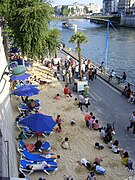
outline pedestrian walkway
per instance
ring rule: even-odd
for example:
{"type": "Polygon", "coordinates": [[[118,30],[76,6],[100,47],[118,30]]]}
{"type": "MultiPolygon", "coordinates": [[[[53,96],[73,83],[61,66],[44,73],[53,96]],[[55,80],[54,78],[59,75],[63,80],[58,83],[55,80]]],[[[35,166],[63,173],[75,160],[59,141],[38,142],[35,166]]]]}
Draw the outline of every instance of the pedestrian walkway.
{"type": "MultiPolygon", "coordinates": [[[[122,92],[125,86],[128,82],[124,83],[120,83],[120,78],[121,77],[117,76],[109,82],[108,83],[109,76],[109,74],[107,72],[103,73],[101,73],[101,71],[99,67],[100,65],[96,63],[96,65],[94,62],[93,66],[95,66],[98,70],[98,76],[101,78],[109,84],[115,88],[119,91],[122,92]]],[[[62,53],[66,53],[64,54],[70,55],[70,57],[71,57],[78,61],[78,58],[77,53],[76,53],[72,50],[73,51],[68,51],[70,50],[66,47],[65,47],[59,51],[62,53]]],[[[131,90],[135,91],[135,85],[129,82],[131,86],[131,90]]],[[[85,60],[84,56],[83,58],[82,56],[82,60],[85,60]]]]}

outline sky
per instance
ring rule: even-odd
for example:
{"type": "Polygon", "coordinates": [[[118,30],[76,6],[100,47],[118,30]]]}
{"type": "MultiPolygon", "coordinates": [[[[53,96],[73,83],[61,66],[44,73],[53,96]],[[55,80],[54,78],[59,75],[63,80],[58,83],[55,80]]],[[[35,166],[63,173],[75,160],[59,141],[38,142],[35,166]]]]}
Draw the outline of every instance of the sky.
{"type": "Polygon", "coordinates": [[[102,5],[102,0],[82,0],[84,1],[80,0],[52,0],[54,5],[71,5],[75,2],[77,2],[81,4],[86,4],[93,3],[97,4],[102,5]]]}

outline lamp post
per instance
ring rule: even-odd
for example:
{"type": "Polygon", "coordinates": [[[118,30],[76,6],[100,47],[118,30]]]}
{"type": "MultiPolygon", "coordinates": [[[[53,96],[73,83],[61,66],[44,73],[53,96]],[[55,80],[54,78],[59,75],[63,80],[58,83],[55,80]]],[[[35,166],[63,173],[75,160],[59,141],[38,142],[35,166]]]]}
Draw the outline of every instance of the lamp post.
{"type": "Polygon", "coordinates": [[[3,78],[5,80],[5,81],[1,91],[0,90],[0,95],[3,91],[6,83],[6,80],[2,77],[4,77],[5,74],[7,74],[6,69],[9,67],[11,66],[9,65],[16,64],[17,66],[12,69],[12,74],[15,75],[20,75],[25,73],[26,71],[26,67],[22,65],[18,65],[19,64],[15,61],[13,62],[11,62],[8,64],[7,65],[4,69],[0,79],[0,84],[3,78]]]}

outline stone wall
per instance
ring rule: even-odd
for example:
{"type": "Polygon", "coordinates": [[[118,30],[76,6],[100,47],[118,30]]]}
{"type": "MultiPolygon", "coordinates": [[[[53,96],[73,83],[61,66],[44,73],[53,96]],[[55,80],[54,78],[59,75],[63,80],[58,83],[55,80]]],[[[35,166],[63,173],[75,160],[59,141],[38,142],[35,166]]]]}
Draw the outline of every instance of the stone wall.
{"type": "MultiPolygon", "coordinates": [[[[1,133],[0,140],[0,162],[1,160],[0,169],[0,176],[6,177],[10,176],[11,177],[17,177],[18,175],[18,169],[17,162],[15,145],[14,140],[14,120],[13,111],[12,107],[9,92],[10,94],[9,86],[10,88],[10,85],[5,76],[4,76],[2,80],[0,82],[0,129],[1,133]],[[9,147],[9,153],[8,150],[8,145],[9,147]],[[4,85],[4,89],[3,87],[4,85]]],[[[0,29],[0,78],[3,73],[5,66],[6,68],[7,62],[3,45],[3,38],[1,35],[1,26],[0,29]]]]}
{"type": "Polygon", "coordinates": [[[121,16],[121,24],[120,22],[121,26],[128,27],[134,27],[135,29],[135,16],[121,16]]]}

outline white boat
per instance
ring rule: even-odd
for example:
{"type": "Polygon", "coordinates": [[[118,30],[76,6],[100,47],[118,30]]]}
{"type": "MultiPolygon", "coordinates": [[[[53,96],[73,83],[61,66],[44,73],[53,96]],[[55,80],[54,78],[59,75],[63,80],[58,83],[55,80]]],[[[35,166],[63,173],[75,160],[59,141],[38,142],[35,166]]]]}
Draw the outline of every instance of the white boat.
{"type": "Polygon", "coordinates": [[[63,22],[65,23],[62,23],[62,27],[67,29],[71,29],[76,30],[77,28],[77,24],[72,24],[67,22],[63,22]]]}

